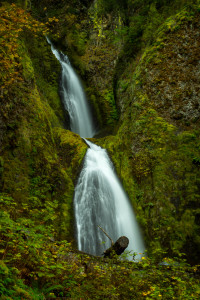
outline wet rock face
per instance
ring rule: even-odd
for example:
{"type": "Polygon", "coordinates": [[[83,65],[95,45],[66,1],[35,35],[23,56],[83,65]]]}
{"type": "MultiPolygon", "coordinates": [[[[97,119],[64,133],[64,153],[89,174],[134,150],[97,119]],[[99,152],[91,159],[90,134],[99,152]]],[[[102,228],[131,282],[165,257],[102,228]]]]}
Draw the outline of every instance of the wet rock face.
{"type": "Polygon", "coordinates": [[[199,23],[199,11],[194,11],[189,13],[184,10],[179,14],[170,18],[160,27],[156,37],[152,44],[145,48],[142,54],[137,56],[124,71],[118,83],[117,98],[120,109],[120,127],[117,135],[118,139],[115,143],[115,158],[117,151],[124,154],[116,160],[116,168],[122,175],[123,181],[133,203],[135,209],[139,216],[145,235],[147,247],[150,252],[160,247],[167,251],[169,255],[175,255],[177,251],[187,252],[187,260],[193,263],[198,261],[199,237],[198,217],[199,209],[199,166],[200,162],[199,129],[200,112],[199,108],[200,90],[200,65],[199,61],[200,57],[199,47],[200,42],[199,23]],[[126,183],[133,178],[137,185],[126,183]],[[131,175],[127,175],[130,169],[132,171],[131,175]],[[134,186],[132,192],[130,186],[134,186]],[[130,152],[126,154],[125,149],[130,152]],[[131,196],[135,194],[135,199],[131,196]]]}
{"type": "Polygon", "coordinates": [[[145,71],[146,75],[146,81],[143,87],[154,104],[157,111],[170,121],[179,126],[189,126],[196,123],[200,120],[200,70],[200,35],[199,30],[200,22],[197,17],[192,24],[189,22],[183,26],[175,33],[170,33],[167,38],[165,45],[159,52],[157,59],[155,59],[151,66],[145,71]]]}

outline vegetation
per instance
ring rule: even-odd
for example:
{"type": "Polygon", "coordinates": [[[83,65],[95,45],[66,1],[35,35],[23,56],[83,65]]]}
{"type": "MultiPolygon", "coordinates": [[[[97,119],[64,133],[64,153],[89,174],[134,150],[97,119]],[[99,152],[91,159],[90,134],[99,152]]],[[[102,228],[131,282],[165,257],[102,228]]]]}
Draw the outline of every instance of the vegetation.
{"type": "Polygon", "coordinates": [[[2,2],[0,8],[1,17],[0,26],[1,86],[0,103],[0,299],[56,299],[64,297],[71,299],[200,299],[198,260],[200,246],[199,231],[199,169],[200,161],[198,95],[199,83],[199,21],[200,5],[198,0],[177,0],[173,1],[157,0],[135,0],[89,1],[20,0],[2,2]],[[60,66],[52,54],[45,38],[45,34],[50,34],[57,47],[68,53],[73,64],[83,79],[87,94],[98,120],[101,138],[94,139],[95,143],[107,148],[123,184],[129,196],[144,234],[147,252],[140,262],[131,261],[114,258],[108,260],[87,255],[76,250],[73,228],[73,191],[87,147],[80,137],[66,129],[68,125],[65,119],[59,97],[58,88],[60,66]]]}
{"type": "Polygon", "coordinates": [[[4,194],[0,197],[2,207],[0,223],[1,227],[1,247],[0,252],[1,256],[0,267],[0,294],[2,299],[45,299],[61,297],[76,299],[84,297],[85,299],[122,298],[126,299],[130,297],[137,299],[165,299],[198,299],[200,294],[198,282],[199,270],[197,266],[191,267],[181,260],[177,258],[174,260],[165,258],[161,264],[152,259],[145,257],[139,262],[135,262],[121,261],[116,258],[105,260],[107,259],[97,258],[74,252],[68,242],[64,240],[59,242],[54,240],[53,236],[55,228],[52,226],[45,226],[46,219],[50,217],[55,220],[55,206],[49,203],[48,210],[49,213],[44,216],[41,214],[48,211],[43,209],[38,212],[38,203],[32,203],[32,210],[29,205],[23,205],[23,214],[17,210],[17,205],[11,197],[4,194]]]}

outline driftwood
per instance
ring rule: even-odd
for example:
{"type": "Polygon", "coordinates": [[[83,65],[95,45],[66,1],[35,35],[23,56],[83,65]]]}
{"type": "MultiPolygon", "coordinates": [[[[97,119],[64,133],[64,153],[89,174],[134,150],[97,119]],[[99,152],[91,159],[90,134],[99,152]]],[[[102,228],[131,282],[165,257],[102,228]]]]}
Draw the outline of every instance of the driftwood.
{"type": "Polygon", "coordinates": [[[114,243],[112,239],[110,237],[105,231],[103,228],[98,225],[98,226],[110,240],[111,242],[111,247],[104,251],[104,257],[112,258],[113,254],[120,255],[123,253],[128,246],[129,242],[129,240],[126,236],[122,236],[114,243]]]}

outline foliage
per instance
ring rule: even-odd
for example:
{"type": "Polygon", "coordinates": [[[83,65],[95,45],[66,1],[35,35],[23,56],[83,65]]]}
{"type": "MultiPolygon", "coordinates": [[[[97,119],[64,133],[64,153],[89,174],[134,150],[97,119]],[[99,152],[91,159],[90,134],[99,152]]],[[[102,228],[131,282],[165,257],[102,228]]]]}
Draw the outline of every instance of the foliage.
{"type": "Polygon", "coordinates": [[[36,221],[30,219],[35,213],[31,212],[22,218],[17,209],[17,203],[8,195],[1,195],[1,196],[1,216],[0,220],[1,230],[0,237],[1,241],[0,258],[0,276],[1,280],[0,289],[0,295],[3,297],[10,297],[16,300],[20,297],[27,299],[45,299],[59,297],[68,297],[75,299],[84,296],[85,299],[99,299],[111,297],[111,299],[132,297],[138,299],[145,299],[147,295],[151,299],[189,299],[198,299],[200,292],[198,284],[198,266],[191,267],[179,259],[173,260],[165,258],[162,263],[158,263],[154,260],[144,256],[140,262],[132,262],[119,260],[115,257],[111,259],[93,258],[83,254],[74,253],[69,243],[63,240],[60,242],[54,240],[52,236],[54,228],[45,226],[43,222],[37,225],[36,221]]]}
{"type": "Polygon", "coordinates": [[[129,1],[125,0],[126,1],[120,0],[112,0],[108,1],[104,0],[100,0],[99,2],[98,0],[98,4],[100,7],[101,11],[105,13],[109,13],[116,10],[120,10],[127,9],[127,2],[129,1]]]}
{"type": "Polygon", "coordinates": [[[47,25],[49,25],[58,19],[51,18],[46,24],[39,22],[34,19],[21,8],[16,6],[14,3],[10,5],[5,5],[1,6],[0,10],[1,18],[0,24],[1,46],[0,52],[1,64],[1,84],[2,92],[1,97],[8,92],[8,88],[13,85],[17,85],[22,80],[21,67],[18,50],[18,40],[21,35],[22,37],[22,32],[27,31],[31,32],[32,34],[36,36],[41,33],[45,35],[49,32],[47,25]]]}
{"type": "MultiPolygon", "coordinates": [[[[120,261],[115,257],[111,259],[93,258],[83,254],[74,253],[69,243],[63,240],[59,242],[52,239],[50,230],[42,224],[38,226],[24,218],[12,220],[8,212],[3,211],[1,214],[1,235],[0,237],[3,242],[1,245],[0,275],[1,279],[0,290],[1,296],[14,298],[21,297],[28,299],[46,299],[60,297],[68,297],[73,299],[77,299],[84,296],[84,299],[100,299],[105,298],[118,299],[122,298],[126,299],[130,297],[137,299],[146,299],[147,295],[151,299],[194,299],[198,299],[200,292],[198,282],[198,266],[191,267],[180,260],[175,261],[165,258],[162,263],[158,263],[149,258],[145,257],[139,262],[120,261]]],[[[4,195],[5,202],[4,207],[9,203],[11,215],[16,204],[10,197],[4,195]]]]}

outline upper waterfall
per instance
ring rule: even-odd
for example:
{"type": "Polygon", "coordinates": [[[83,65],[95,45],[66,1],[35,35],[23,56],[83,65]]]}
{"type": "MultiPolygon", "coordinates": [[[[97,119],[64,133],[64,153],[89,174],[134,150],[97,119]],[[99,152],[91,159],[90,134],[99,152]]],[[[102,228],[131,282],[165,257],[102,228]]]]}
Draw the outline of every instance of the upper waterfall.
{"type": "Polygon", "coordinates": [[[80,81],[77,75],[73,69],[67,56],[62,53],[56,50],[49,39],[47,37],[47,40],[51,46],[52,51],[57,59],[58,59],[62,67],[61,82],[61,92],[64,105],[65,109],[68,111],[70,119],[70,127],[73,132],[78,133],[81,137],[85,137],[89,138],[93,137],[95,133],[95,129],[93,120],[91,112],[83,89],[80,81]]]}

